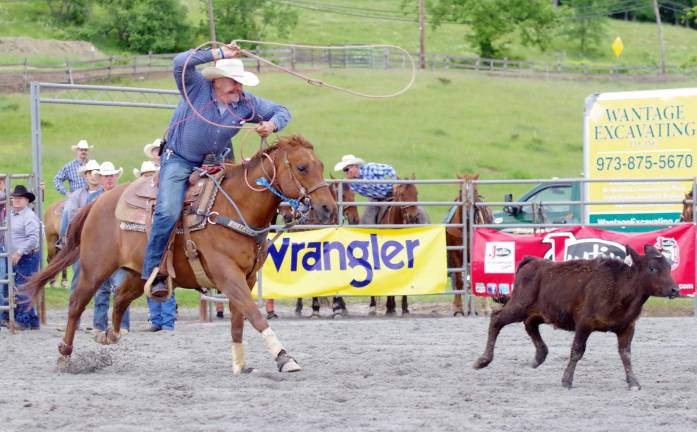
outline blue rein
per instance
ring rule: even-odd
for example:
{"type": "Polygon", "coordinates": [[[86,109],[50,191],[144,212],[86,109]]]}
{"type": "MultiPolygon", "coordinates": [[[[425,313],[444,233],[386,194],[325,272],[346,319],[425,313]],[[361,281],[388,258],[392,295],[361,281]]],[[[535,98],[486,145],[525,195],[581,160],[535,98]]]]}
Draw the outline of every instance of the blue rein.
{"type": "Polygon", "coordinates": [[[265,177],[261,177],[256,179],[255,183],[260,186],[264,187],[277,196],[283,201],[287,203],[296,211],[300,210],[301,205],[300,201],[296,199],[290,198],[286,196],[280,191],[273,187],[265,177]]]}

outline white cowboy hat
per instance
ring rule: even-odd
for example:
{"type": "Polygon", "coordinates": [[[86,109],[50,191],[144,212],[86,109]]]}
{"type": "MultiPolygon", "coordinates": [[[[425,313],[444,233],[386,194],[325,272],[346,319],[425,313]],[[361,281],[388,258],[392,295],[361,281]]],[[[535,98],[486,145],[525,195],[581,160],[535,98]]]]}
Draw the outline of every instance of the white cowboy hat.
{"type": "Polygon", "coordinates": [[[99,170],[99,174],[104,176],[109,175],[117,175],[119,178],[124,170],[121,167],[117,170],[112,162],[108,161],[104,161],[100,166],[99,170]]]}
{"type": "Polygon", "coordinates": [[[155,172],[159,171],[160,168],[156,166],[155,165],[152,161],[148,160],[149,161],[144,161],[142,162],[140,170],[136,168],[133,169],[133,173],[135,177],[139,177],[143,174],[150,172],[155,172]]]}
{"type": "Polygon", "coordinates": [[[201,72],[206,79],[211,80],[222,77],[232,79],[246,86],[255,86],[259,84],[259,78],[253,73],[244,70],[244,66],[242,61],[238,59],[224,59],[216,61],[216,62],[214,67],[206,67],[201,72]]]}
{"type": "Polygon", "coordinates": [[[350,165],[360,165],[365,164],[364,160],[355,156],[351,154],[342,156],[341,161],[336,164],[334,168],[335,171],[343,171],[344,168],[350,165]]]}
{"type": "Polygon", "coordinates": [[[89,160],[88,162],[81,166],[80,166],[78,170],[80,174],[90,171],[99,171],[100,169],[100,164],[95,160],[89,160]]]}
{"type": "Polygon", "coordinates": [[[85,139],[81,139],[76,145],[71,145],[71,150],[76,151],[74,150],[81,149],[90,149],[94,147],[90,145],[89,145],[87,141],[85,139]]]}
{"type": "Polygon", "coordinates": [[[144,145],[143,151],[145,155],[148,159],[152,157],[151,153],[154,148],[159,148],[161,144],[162,140],[163,139],[157,138],[152,143],[144,145]]]}

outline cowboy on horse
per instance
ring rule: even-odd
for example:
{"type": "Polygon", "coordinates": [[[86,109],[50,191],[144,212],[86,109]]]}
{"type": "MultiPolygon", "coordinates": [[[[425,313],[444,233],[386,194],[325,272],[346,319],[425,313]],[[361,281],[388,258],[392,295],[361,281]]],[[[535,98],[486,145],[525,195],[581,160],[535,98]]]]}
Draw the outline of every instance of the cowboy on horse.
{"type": "Polygon", "coordinates": [[[241,52],[236,45],[232,44],[208,50],[187,51],[177,55],[174,61],[174,78],[182,96],[171,120],[161,151],[161,166],[157,204],[145,253],[142,277],[150,283],[150,292],[153,299],[163,301],[169,296],[165,275],[159,271],[160,262],[173,229],[182,212],[188,180],[194,169],[200,167],[207,155],[223,156],[229,148],[231,138],[239,132],[239,128],[233,128],[248,122],[257,124],[256,133],[264,138],[286,126],[291,117],[290,112],[284,107],[244,91],[244,86],[257,86],[260,79],[254,74],[245,70],[242,61],[235,58],[241,52]],[[195,69],[197,65],[216,60],[215,66],[205,68],[200,72],[195,69]],[[211,122],[195,117],[197,113],[206,116],[211,122]]]}

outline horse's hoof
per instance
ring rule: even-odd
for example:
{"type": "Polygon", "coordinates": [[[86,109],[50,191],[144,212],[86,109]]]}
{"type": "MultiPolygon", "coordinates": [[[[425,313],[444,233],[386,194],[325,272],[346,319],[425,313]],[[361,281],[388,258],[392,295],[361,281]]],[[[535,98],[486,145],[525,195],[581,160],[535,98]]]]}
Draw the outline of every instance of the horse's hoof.
{"type": "Polygon", "coordinates": [[[267,320],[276,319],[278,319],[279,318],[277,314],[273,311],[271,311],[267,313],[267,320]]]}
{"type": "Polygon", "coordinates": [[[62,357],[68,357],[72,354],[73,350],[73,346],[71,345],[66,344],[66,343],[62,341],[59,343],[58,350],[62,357]]]}
{"type": "Polygon", "coordinates": [[[99,331],[95,334],[94,338],[97,343],[105,345],[108,344],[107,339],[106,333],[103,331],[99,331]]]}
{"type": "Polygon", "coordinates": [[[402,312],[402,316],[409,315],[410,313],[411,312],[407,309],[408,310],[403,310],[402,312]]]}
{"type": "Polygon", "coordinates": [[[391,311],[389,310],[385,312],[385,316],[393,316],[397,313],[393,310],[391,311]]]}
{"type": "Polygon", "coordinates": [[[69,366],[71,362],[71,357],[62,355],[57,359],[57,361],[56,365],[59,370],[65,368],[69,366]]]}
{"type": "Polygon", "coordinates": [[[120,334],[116,333],[112,328],[108,328],[106,332],[106,344],[116,344],[119,342],[120,338],[120,334]]]}
{"type": "Polygon", "coordinates": [[[294,359],[285,352],[283,349],[278,355],[276,359],[277,364],[279,372],[287,373],[301,371],[302,369],[294,359]]]}
{"type": "Polygon", "coordinates": [[[317,319],[321,318],[320,313],[315,311],[314,310],[310,317],[310,319],[317,319]]]}
{"type": "Polygon", "coordinates": [[[332,316],[333,319],[341,319],[345,317],[345,314],[342,313],[338,311],[336,312],[334,312],[332,316]]]}
{"type": "Polygon", "coordinates": [[[240,375],[251,374],[257,372],[257,369],[256,369],[252,367],[245,367],[238,370],[233,370],[233,374],[236,375],[240,375]]]}
{"type": "Polygon", "coordinates": [[[465,316],[464,311],[460,310],[456,310],[453,314],[453,317],[457,317],[459,316],[463,317],[465,316]]]}
{"type": "Polygon", "coordinates": [[[297,310],[296,308],[295,313],[295,315],[299,317],[300,316],[302,316],[302,310],[297,310]]]}
{"type": "Polygon", "coordinates": [[[481,369],[487,366],[493,360],[485,357],[481,357],[474,363],[473,368],[476,369],[481,369]]]}

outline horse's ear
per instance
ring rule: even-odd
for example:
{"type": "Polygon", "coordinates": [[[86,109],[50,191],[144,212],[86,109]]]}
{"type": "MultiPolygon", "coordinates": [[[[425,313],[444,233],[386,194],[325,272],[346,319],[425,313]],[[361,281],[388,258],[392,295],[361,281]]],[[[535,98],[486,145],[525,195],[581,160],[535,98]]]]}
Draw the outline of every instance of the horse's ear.
{"type": "Polygon", "coordinates": [[[409,179],[414,180],[416,179],[415,174],[416,173],[412,173],[411,178],[409,179]]]}
{"type": "Polygon", "coordinates": [[[472,178],[474,180],[478,180],[480,176],[480,173],[477,173],[473,175],[472,178]]]}

